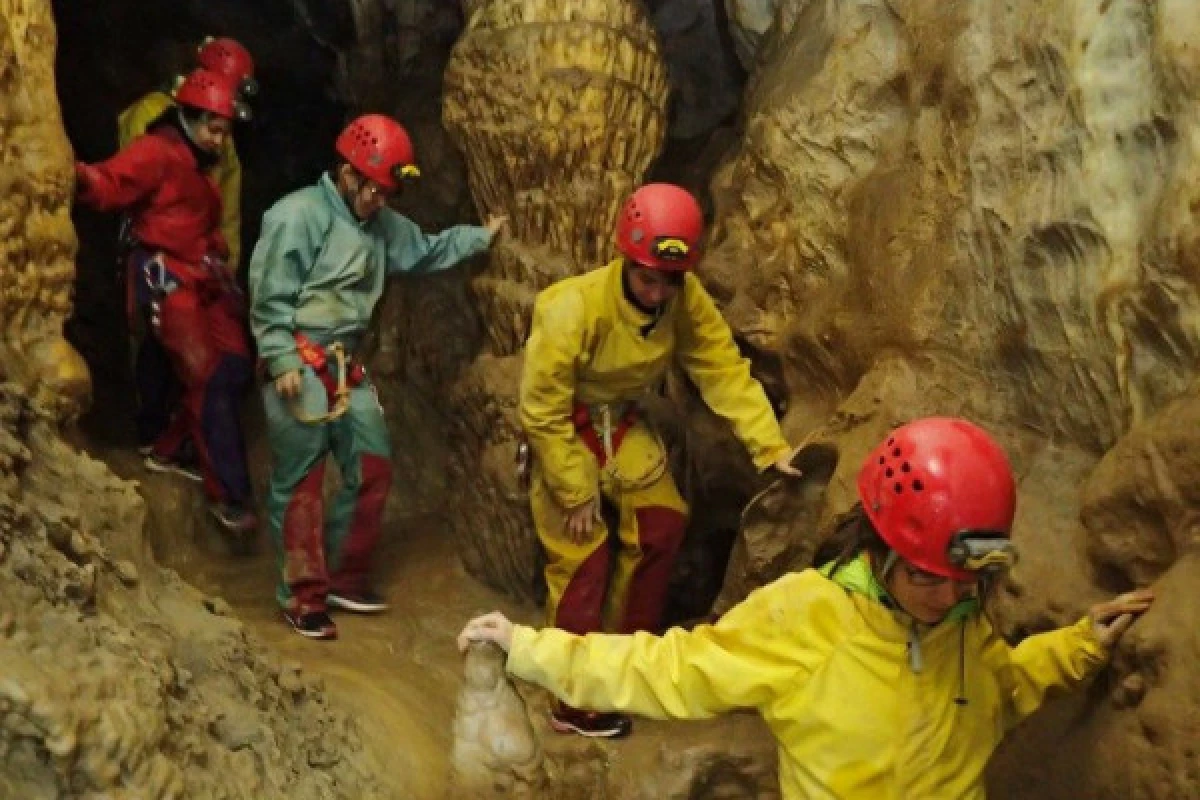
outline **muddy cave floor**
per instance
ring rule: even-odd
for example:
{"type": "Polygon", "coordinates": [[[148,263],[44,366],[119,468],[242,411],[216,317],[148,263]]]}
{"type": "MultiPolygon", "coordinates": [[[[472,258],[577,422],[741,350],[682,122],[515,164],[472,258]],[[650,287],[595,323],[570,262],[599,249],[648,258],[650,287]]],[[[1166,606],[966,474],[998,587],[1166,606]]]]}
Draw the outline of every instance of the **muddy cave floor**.
{"type": "MultiPolygon", "coordinates": [[[[276,555],[265,535],[260,533],[254,554],[239,557],[218,552],[216,527],[205,517],[200,486],[179,476],[150,473],[131,448],[90,443],[85,449],[108,464],[120,477],[138,482],[147,506],[147,530],[156,559],[206,594],[223,598],[250,630],[284,659],[301,665],[306,673],[322,676],[331,698],[356,716],[366,744],[378,762],[405,774],[380,776],[401,797],[419,800],[448,797],[455,706],[464,671],[454,640],[463,623],[473,615],[498,608],[520,623],[540,624],[541,612],[488,589],[465,572],[444,527],[436,516],[406,516],[390,502],[375,566],[375,584],[392,606],[386,613],[371,616],[335,613],[340,638],[331,642],[310,641],[294,633],[282,618],[273,596],[276,555]]],[[[626,740],[601,742],[553,733],[546,722],[551,698],[541,690],[521,687],[550,762],[604,771],[600,784],[619,788],[613,796],[645,796],[636,787],[658,782],[677,765],[680,753],[728,751],[733,741],[740,756],[752,751],[756,759],[773,760],[773,748],[762,724],[753,714],[738,714],[713,722],[668,723],[637,718],[633,735],[626,740]]]]}

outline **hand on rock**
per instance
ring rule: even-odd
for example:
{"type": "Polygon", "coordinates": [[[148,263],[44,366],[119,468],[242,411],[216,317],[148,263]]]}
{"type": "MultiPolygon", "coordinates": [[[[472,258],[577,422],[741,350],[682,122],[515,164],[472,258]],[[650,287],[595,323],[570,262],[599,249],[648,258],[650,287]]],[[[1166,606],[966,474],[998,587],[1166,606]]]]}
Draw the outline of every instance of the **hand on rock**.
{"type": "Polygon", "coordinates": [[[485,222],[485,227],[493,239],[501,232],[507,228],[509,218],[505,215],[496,215],[494,214],[489,216],[485,222]]]}
{"type": "Polygon", "coordinates": [[[460,652],[465,653],[472,642],[491,642],[497,644],[506,652],[510,649],[514,625],[502,612],[495,611],[471,620],[464,628],[457,638],[457,642],[460,652]]]}
{"type": "Polygon", "coordinates": [[[777,471],[786,476],[797,478],[803,476],[803,472],[792,465],[793,460],[795,459],[801,448],[797,447],[788,451],[783,455],[779,457],[773,466],[777,471]]]}
{"type": "Polygon", "coordinates": [[[1089,613],[1096,633],[1097,640],[1107,649],[1111,649],[1139,615],[1146,611],[1155,599],[1152,589],[1140,589],[1120,595],[1112,600],[1092,606],[1089,613]]]}

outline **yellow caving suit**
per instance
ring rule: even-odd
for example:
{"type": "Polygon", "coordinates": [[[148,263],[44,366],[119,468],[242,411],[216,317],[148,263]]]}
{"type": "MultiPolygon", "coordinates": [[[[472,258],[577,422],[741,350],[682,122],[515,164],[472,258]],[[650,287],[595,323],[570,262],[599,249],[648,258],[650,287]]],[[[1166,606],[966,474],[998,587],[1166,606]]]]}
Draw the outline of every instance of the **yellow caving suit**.
{"type": "Polygon", "coordinates": [[[548,688],[568,703],[600,711],[624,711],[662,719],[702,719],[736,708],[754,709],[763,717],[777,741],[783,800],[984,800],[984,770],[993,751],[1009,729],[1039,708],[1049,689],[1073,687],[1095,673],[1108,658],[1087,618],[1070,627],[1030,637],[1011,648],[975,607],[931,627],[917,625],[904,613],[889,609],[862,556],[830,578],[815,570],[790,574],[758,590],[713,625],[701,625],[690,631],[676,628],[659,637],[648,634],[575,636],[556,629],[515,628],[507,666],[513,675],[548,688]]]}
{"type": "Polygon", "coordinates": [[[520,388],[519,416],[536,458],[530,491],[534,525],[547,554],[548,623],[579,634],[606,628],[623,632],[659,627],[670,570],[686,526],[687,507],[667,470],[665,451],[657,436],[631,412],[634,402],[649,389],[660,384],[673,358],[684,368],[711,409],[730,423],[760,469],[765,469],[790,450],[761,386],[754,380],[714,302],[694,275],[686,274],[683,286],[656,319],[634,307],[624,294],[620,259],[602,268],[555,284],[537,295],[520,388]],[[599,490],[618,510],[620,550],[609,582],[608,530],[598,521],[589,539],[581,544],[571,541],[565,527],[567,510],[597,496],[599,490]]]}
{"type": "MultiPolygon", "coordinates": [[[[241,247],[241,166],[232,137],[227,137],[211,174],[219,189],[222,205],[222,216],[220,227],[229,251],[228,263],[231,270],[236,272],[240,263],[241,247]]],[[[147,94],[118,115],[118,148],[123,149],[135,138],[143,134],[149,125],[175,104],[171,95],[162,91],[155,91],[147,94]]]]}

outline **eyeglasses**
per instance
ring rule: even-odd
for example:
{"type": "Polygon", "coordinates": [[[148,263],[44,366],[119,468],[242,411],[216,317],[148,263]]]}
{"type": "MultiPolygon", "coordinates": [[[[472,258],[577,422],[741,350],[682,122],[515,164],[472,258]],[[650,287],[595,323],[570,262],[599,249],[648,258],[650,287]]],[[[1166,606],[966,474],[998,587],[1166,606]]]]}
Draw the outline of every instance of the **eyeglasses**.
{"type": "Polygon", "coordinates": [[[911,583],[916,586],[929,588],[943,586],[950,582],[960,587],[974,589],[978,585],[980,578],[976,576],[968,580],[957,580],[925,571],[902,560],[900,565],[911,583]]]}
{"type": "Polygon", "coordinates": [[[360,194],[365,192],[372,201],[379,200],[386,202],[393,198],[396,193],[390,190],[387,190],[380,186],[374,181],[359,175],[357,177],[359,182],[355,191],[360,194]]]}

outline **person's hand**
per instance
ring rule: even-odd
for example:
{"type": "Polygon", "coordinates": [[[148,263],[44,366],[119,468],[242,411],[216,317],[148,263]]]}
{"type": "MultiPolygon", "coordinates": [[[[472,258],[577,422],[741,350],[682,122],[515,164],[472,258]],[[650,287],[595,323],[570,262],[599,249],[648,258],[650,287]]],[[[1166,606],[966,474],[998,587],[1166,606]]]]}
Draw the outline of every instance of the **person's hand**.
{"type": "Polygon", "coordinates": [[[302,387],[301,372],[295,369],[285,372],[274,379],[274,386],[277,392],[283,397],[289,399],[299,396],[302,387]]]}
{"type": "Polygon", "coordinates": [[[510,650],[514,625],[500,612],[494,611],[485,615],[472,619],[464,628],[457,638],[457,644],[461,653],[465,653],[471,643],[476,642],[491,642],[497,644],[506,652],[510,650]]]}
{"type": "Polygon", "coordinates": [[[494,238],[508,226],[508,219],[507,215],[501,215],[493,214],[488,217],[484,226],[488,231],[493,240],[494,238]]]}
{"type": "Polygon", "coordinates": [[[1099,643],[1107,649],[1111,649],[1139,615],[1146,611],[1154,600],[1153,589],[1139,589],[1118,596],[1112,600],[1097,604],[1090,609],[1089,614],[1099,643]]]}
{"type": "Polygon", "coordinates": [[[777,471],[786,476],[797,478],[802,476],[803,472],[792,465],[792,463],[801,448],[797,447],[789,450],[777,459],[773,466],[777,471]]]}
{"type": "Polygon", "coordinates": [[[596,519],[597,513],[596,499],[594,498],[568,510],[566,524],[567,534],[575,544],[584,544],[591,535],[596,519]]]}

